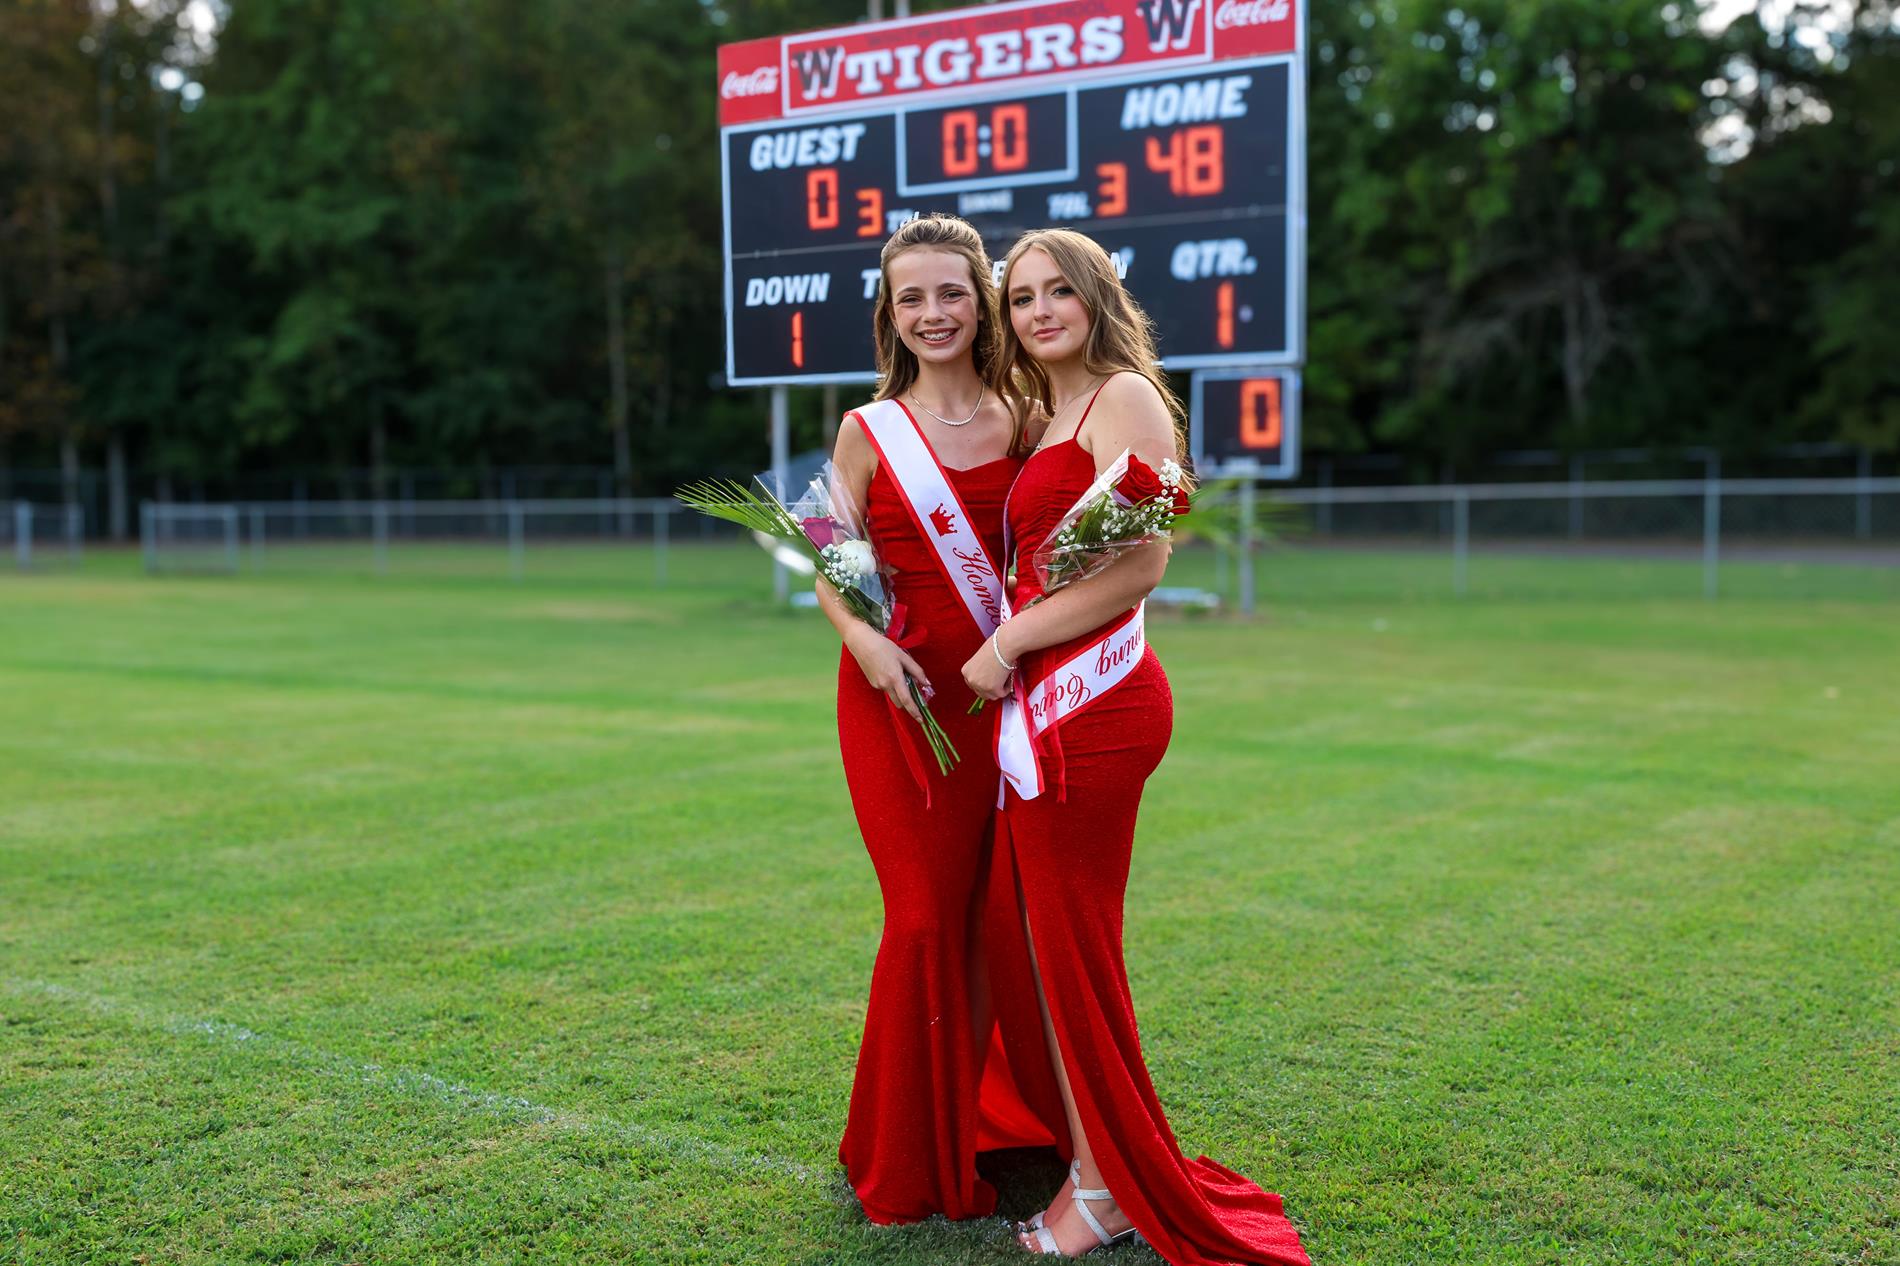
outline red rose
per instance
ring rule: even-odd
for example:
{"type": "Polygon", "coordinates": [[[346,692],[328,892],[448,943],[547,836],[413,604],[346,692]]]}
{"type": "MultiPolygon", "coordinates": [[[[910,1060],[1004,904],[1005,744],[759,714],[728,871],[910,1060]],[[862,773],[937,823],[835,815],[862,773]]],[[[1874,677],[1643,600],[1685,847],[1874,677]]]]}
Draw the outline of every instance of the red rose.
{"type": "Polygon", "coordinates": [[[1117,483],[1115,491],[1125,504],[1136,505],[1163,494],[1164,488],[1154,470],[1132,453],[1128,457],[1127,471],[1117,483]]]}
{"type": "Polygon", "coordinates": [[[834,519],[827,517],[808,517],[800,521],[804,533],[813,546],[821,551],[829,546],[852,538],[849,533],[834,519]]]}
{"type": "Polygon", "coordinates": [[[1188,492],[1184,485],[1176,485],[1172,490],[1172,510],[1175,516],[1187,514],[1191,508],[1191,500],[1188,492]]]}

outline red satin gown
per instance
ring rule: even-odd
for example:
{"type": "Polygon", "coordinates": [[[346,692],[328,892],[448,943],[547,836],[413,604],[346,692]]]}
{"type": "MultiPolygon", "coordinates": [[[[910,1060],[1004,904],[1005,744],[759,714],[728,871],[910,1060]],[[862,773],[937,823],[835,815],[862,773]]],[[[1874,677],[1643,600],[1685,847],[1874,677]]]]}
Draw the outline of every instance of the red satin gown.
{"type": "MultiPolygon", "coordinates": [[[[932,710],[962,758],[950,775],[941,775],[916,723],[870,686],[849,651],[841,655],[838,684],[839,742],[853,807],[881,888],[885,915],[840,1159],[869,1219],[877,1224],[915,1221],[938,1213],[954,1220],[989,1215],[995,1209],[995,1191],[974,1172],[977,1149],[1052,1141],[1002,1076],[1000,1051],[986,1083],[982,1075],[993,1032],[980,931],[999,777],[990,742],[990,714],[967,715],[972,697],[960,669],[985,640],[915,527],[881,462],[867,493],[869,529],[882,561],[894,569],[893,590],[907,621],[901,640],[936,689],[932,710]],[[929,782],[929,806],[900,746],[900,729],[909,731],[929,782]]],[[[1001,565],[1003,504],[1022,461],[1007,457],[966,470],[944,469],[991,557],[1001,565]]]]}
{"type": "MultiPolygon", "coordinates": [[[[1067,1156],[1072,1150],[1036,1001],[1017,903],[1019,890],[1045,995],[1079,1118],[1107,1188],[1147,1241],[1175,1266],[1247,1263],[1306,1266],[1309,1260],[1278,1196],[1206,1157],[1189,1159],[1180,1151],[1144,1065],[1123,957],[1123,909],[1140,793],[1167,748],[1172,726],[1172,696],[1152,647],[1126,679],[1043,735],[1038,747],[1047,789],[1032,801],[1009,793],[994,861],[988,934],[998,1016],[1013,1079],[1067,1156]]],[[[1031,455],[1010,498],[1006,512],[1020,564],[1011,606],[1020,611],[1041,589],[1027,558],[1096,477],[1091,454],[1070,439],[1031,455]]],[[[1027,682],[1101,636],[1100,630],[1028,655],[1019,667],[1027,682]]]]}

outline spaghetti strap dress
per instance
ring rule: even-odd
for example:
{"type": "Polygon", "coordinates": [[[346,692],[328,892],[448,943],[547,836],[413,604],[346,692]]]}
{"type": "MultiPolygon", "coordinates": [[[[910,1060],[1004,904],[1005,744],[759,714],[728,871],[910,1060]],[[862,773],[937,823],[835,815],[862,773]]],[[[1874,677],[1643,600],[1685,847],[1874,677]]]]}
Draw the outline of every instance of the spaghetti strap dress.
{"type": "MultiPolygon", "coordinates": [[[[1008,1083],[990,1009],[981,924],[993,835],[997,782],[987,715],[970,716],[960,668],[985,640],[905,508],[897,487],[880,462],[867,492],[868,531],[883,563],[895,570],[890,583],[905,620],[899,639],[937,690],[931,707],[962,759],[948,775],[940,774],[916,724],[870,686],[850,652],[841,653],[836,700],[840,749],[853,808],[881,890],[885,921],[872,975],[863,1035],[839,1157],[869,1221],[905,1223],[938,1214],[955,1220],[994,1212],[996,1193],[974,1170],[977,1150],[1051,1141],[1008,1083]],[[923,783],[902,748],[907,737],[922,754],[923,783]]],[[[1002,506],[1022,461],[1010,456],[969,469],[944,469],[992,560],[1002,563],[1002,506]]]]}
{"type": "MultiPolygon", "coordinates": [[[[1142,786],[1167,749],[1173,722],[1172,692],[1151,646],[1132,673],[1045,733],[1037,744],[1049,787],[1030,801],[1007,792],[990,888],[989,949],[995,975],[998,1021],[1014,1082],[1067,1158],[1072,1150],[1029,970],[1030,941],[1080,1122],[1109,1191],[1146,1240],[1175,1266],[1239,1263],[1308,1266],[1309,1259],[1279,1197],[1207,1157],[1187,1158],[1178,1145],[1145,1067],[1123,956],[1123,907],[1142,786]]],[[[1031,455],[1010,497],[1006,514],[1019,562],[1011,608],[1020,610],[1041,591],[1027,557],[1096,477],[1091,455],[1072,438],[1031,455]]],[[[1068,642],[1026,654],[1018,669],[1029,682],[1101,637],[1108,625],[1068,642]]]]}

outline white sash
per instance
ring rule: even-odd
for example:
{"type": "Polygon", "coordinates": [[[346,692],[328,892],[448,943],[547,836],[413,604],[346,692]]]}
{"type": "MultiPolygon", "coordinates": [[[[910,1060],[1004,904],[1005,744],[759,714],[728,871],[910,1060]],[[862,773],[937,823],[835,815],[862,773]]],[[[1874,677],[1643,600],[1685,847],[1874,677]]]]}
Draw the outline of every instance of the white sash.
{"type": "Polygon", "coordinates": [[[981,635],[988,638],[1001,622],[1004,604],[1002,581],[949,478],[908,411],[894,400],[882,400],[854,411],[920,535],[931,545],[942,572],[962,601],[981,635]]]}
{"type": "Polygon", "coordinates": [[[1103,635],[1042,675],[1033,685],[1019,687],[1003,699],[995,741],[995,756],[1004,781],[999,786],[998,808],[1004,807],[1007,787],[1014,787],[1021,800],[1034,799],[1046,789],[1034,744],[1042,734],[1119,684],[1140,662],[1145,651],[1144,603],[1111,625],[1103,635]]]}

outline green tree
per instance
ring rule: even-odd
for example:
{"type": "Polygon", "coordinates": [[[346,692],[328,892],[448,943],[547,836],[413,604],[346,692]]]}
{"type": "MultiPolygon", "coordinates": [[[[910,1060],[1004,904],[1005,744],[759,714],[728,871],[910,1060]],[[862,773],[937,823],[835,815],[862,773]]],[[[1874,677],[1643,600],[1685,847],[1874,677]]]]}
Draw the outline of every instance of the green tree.
{"type": "Polygon", "coordinates": [[[1858,4],[1852,24],[1820,27],[1825,39],[1791,39],[1799,25],[1764,26],[1758,19],[1736,24],[1723,41],[1732,61],[1722,90],[1742,133],[1754,139],[1750,153],[1725,173],[1725,189],[1746,230],[1749,268],[1738,301],[1732,376],[1740,380],[1731,412],[1762,431],[1840,442],[1893,452],[1900,444],[1900,281],[1892,262],[1900,257],[1900,38],[1893,4],[1858,4]]]}
{"type": "Polygon", "coordinates": [[[1650,0],[1550,0],[1537,4],[1471,0],[1458,6],[1421,1],[1359,9],[1368,42],[1351,49],[1347,74],[1359,126],[1330,206],[1315,205],[1314,220],[1335,216],[1385,295],[1397,297],[1412,344],[1408,381],[1382,401],[1374,431],[1383,442],[1431,448],[1454,461],[1502,446],[1634,442],[1667,426],[1676,403],[1651,362],[1655,298],[1677,288],[1683,269],[1718,268],[1727,229],[1698,134],[1704,120],[1697,84],[1715,72],[1720,54],[1685,18],[1670,19],[1650,0]]]}
{"type": "Polygon", "coordinates": [[[407,9],[330,0],[307,4],[257,0],[237,7],[219,38],[218,58],[205,76],[206,98],[182,138],[195,185],[178,200],[181,220],[236,247],[243,273],[235,280],[257,304],[242,330],[222,329],[217,354],[231,358],[239,383],[228,418],[205,419],[213,427],[232,429],[224,457],[302,433],[327,440],[340,465],[359,452],[380,471],[406,360],[402,344],[409,299],[404,290],[401,189],[395,177],[392,137],[403,122],[400,68],[390,60],[407,9]]]}

